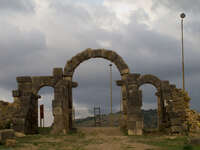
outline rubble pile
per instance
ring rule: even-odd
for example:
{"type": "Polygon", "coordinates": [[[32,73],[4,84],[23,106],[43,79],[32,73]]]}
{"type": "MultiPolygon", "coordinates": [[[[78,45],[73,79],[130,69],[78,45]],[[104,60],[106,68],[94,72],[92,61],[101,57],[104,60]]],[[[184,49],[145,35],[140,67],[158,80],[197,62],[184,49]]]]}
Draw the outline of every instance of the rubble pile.
{"type": "Polygon", "coordinates": [[[198,112],[194,110],[188,109],[186,112],[187,116],[188,126],[190,132],[200,132],[200,113],[198,113],[198,112]]]}
{"type": "Polygon", "coordinates": [[[17,103],[11,103],[3,101],[0,101],[0,115],[1,113],[0,118],[0,129],[7,129],[11,128],[12,124],[12,121],[14,114],[16,111],[18,107],[17,103]]]}
{"type": "Polygon", "coordinates": [[[170,128],[172,134],[177,133],[186,133],[188,129],[187,117],[186,110],[190,109],[189,108],[189,104],[190,98],[187,93],[180,89],[174,88],[171,92],[171,101],[170,99],[166,108],[167,113],[168,113],[170,128]]]}
{"type": "Polygon", "coordinates": [[[170,104],[167,106],[167,110],[170,120],[170,125],[171,133],[181,133],[196,132],[200,132],[200,113],[191,109],[190,108],[190,98],[187,92],[184,91],[176,88],[171,91],[171,99],[168,104],[170,104]]]}

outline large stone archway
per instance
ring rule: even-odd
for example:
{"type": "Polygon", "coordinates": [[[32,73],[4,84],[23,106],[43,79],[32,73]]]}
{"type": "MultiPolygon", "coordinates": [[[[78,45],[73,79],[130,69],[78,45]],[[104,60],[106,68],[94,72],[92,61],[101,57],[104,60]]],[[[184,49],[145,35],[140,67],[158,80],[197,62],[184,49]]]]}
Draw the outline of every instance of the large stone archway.
{"type": "Polygon", "coordinates": [[[119,71],[122,76],[130,73],[129,67],[128,66],[124,61],[121,56],[120,56],[115,52],[110,50],[102,49],[87,49],[82,52],[78,54],[73,57],[68,61],[67,62],[64,68],[64,75],[66,76],[70,76],[72,77],[74,72],[78,65],[84,61],[85,61],[92,58],[103,58],[108,60],[114,63],[117,67],[119,71]]]}
{"type": "MultiPolygon", "coordinates": [[[[121,75],[121,79],[126,80],[127,80],[127,78],[130,73],[129,67],[128,66],[124,61],[121,56],[120,56],[115,52],[110,50],[100,49],[87,49],[73,57],[68,61],[67,62],[64,68],[64,80],[71,82],[72,82],[73,76],[75,70],[78,66],[81,63],[88,60],[88,59],[97,58],[101,58],[106,59],[110,61],[115,64],[119,71],[121,75]]],[[[128,100],[127,93],[127,87],[124,85],[118,85],[121,86],[122,92],[123,112],[123,116],[121,119],[121,125],[120,123],[121,128],[127,128],[127,98],[128,100]]],[[[72,97],[72,89],[71,91],[71,97],[68,99],[70,108],[69,106],[68,110],[70,111],[69,114],[69,125],[72,124],[72,120],[71,119],[73,102],[72,97]]]]}

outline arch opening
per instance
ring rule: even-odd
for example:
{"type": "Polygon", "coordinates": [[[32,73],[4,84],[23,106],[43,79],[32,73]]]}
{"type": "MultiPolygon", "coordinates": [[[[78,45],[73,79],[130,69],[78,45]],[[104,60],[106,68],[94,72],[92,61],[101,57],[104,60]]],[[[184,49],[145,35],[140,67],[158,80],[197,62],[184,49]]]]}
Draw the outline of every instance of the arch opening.
{"type": "Polygon", "coordinates": [[[157,90],[154,85],[147,83],[149,84],[144,84],[140,86],[139,90],[141,91],[142,101],[142,111],[144,119],[144,125],[143,127],[144,131],[150,131],[157,130],[158,128],[158,117],[159,119],[158,111],[157,111],[159,106],[158,106],[159,104],[158,99],[159,99],[157,95],[156,96],[157,90]]]}
{"type": "Polygon", "coordinates": [[[110,67],[109,65],[111,62],[101,58],[97,58],[95,59],[91,59],[84,62],[79,65],[74,72],[73,79],[77,82],[79,86],[73,90],[73,105],[74,111],[72,112],[76,115],[72,117],[76,120],[73,122],[75,127],[79,128],[80,127],[95,127],[94,114],[94,108],[100,108],[101,120],[101,124],[96,124],[96,126],[100,126],[104,127],[111,126],[119,126],[120,112],[119,114],[120,108],[121,96],[120,91],[120,87],[117,86],[114,81],[119,79],[120,75],[119,71],[115,65],[112,65],[112,112],[114,117],[112,119],[110,113],[111,113],[110,102],[110,67]]]}
{"type": "Polygon", "coordinates": [[[53,124],[54,120],[53,109],[52,105],[52,101],[54,98],[54,88],[53,88],[50,86],[45,86],[41,87],[38,91],[38,94],[40,97],[38,100],[37,112],[38,116],[37,119],[38,117],[38,124],[39,132],[42,132],[42,128],[48,128],[50,130],[53,124]],[[40,108],[43,104],[43,116],[41,119],[41,108],[40,108]]]}

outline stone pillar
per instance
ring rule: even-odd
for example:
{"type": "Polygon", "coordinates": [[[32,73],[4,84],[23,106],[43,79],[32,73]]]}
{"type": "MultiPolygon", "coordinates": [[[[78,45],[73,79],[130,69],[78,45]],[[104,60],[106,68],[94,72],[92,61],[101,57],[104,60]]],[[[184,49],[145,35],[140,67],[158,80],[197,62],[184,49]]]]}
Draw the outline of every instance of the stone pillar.
{"type": "Polygon", "coordinates": [[[163,103],[160,101],[162,100],[161,97],[161,92],[159,89],[155,94],[157,97],[157,117],[158,115],[157,122],[157,126],[159,131],[162,131],[163,127],[163,113],[164,109],[163,111],[164,108],[163,103]]]}
{"type": "Polygon", "coordinates": [[[67,117],[68,113],[68,98],[70,94],[69,93],[69,83],[68,81],[63,79],[63,72],[62,68],[54,68],[53,71],[53,76],[56,83],[54,90],[54,100],[52,101],[53,113],[54,117],[54,121],[52,126],[52,130],[51,132],[52,134],[65,133],[69,130],[68,119],[67,117]]]}
{"type": "Polygon", "coordinates": [[[128,87],[128,112],[127,110],[128,118],[128,125],[127,123],[128,130],[128,134],[131,135],[142,135],[143,133],[143,117],[141,109],[142,104],[141,97],[141,93],[138,89],[137,85],[133,84],[129,84],[128,87]]]}
{"type": "Polygon", "coordinates": [[[120,128],[124,130],[127,130],[127,98],[128,100],[127,94],[128,96],[127,91],[127,89],[125,81],[127,80],[127,76],[129,75],[126,74],[122,76],[122,80],[115,81],[117,82],[115,83],[119,86],[121,86],[121,91],[122,95],[121,93],[122,98],[121,96],[122,100],[122,109],[120,121],[120,128]]]}
{"type": "Polygon", "coordinates": [[[54,92],[54,100],[52,102],[53,108],[54,122],[53,124],[51,133],[55,134],[60,133],[66,133],[67,125],[66,117],[68,104],[66,101],[68,96],[68,83],[66,81],[62,80],[61,79],[55,87],[54,92]]]}
{"type": "Polygon", "coordinates": [[[169,103],[171,100],[171,90],[169,85],[169,81],[162,81],[161,85],[161,89],[162,88],[160,92],[161,92],[160,103],[161,101],[162,111],[162,120],[160,128],[162,128],[159,130],[165,131],[163,132],[169,133],[170,128],[169,115],[168,110],[170,109],[169,107],[169,103]]]}
{"type": "Polygon", "coordinates": [[[68,83],[68,96],[66,102],[67,100],[68,105],[66,109],[67,110],[66,112],[67,126],[68,131],[72,130],[73,128],[73,119],[72,115],[73,113],[73,109],[72,94],[72,76],[70,75],[66,76],[64,78],[64,81],[65,79],[68,83]]]}
{"type": "Polygon", "coordinates": [[[58,78],[58,81],[55,87],[54,93],[53,108],[54,120],[52,133],[66,133],[73,129],[72,118],[72,107],[73,109],[72,100],[72,87],[76,87],[78,83],[72,82],[72,74],[68,75],[63,75],[63,73],[61,73],[61,69],[54,69],[54,73],[53,73],[55,78],[58,78]]]}
{"type": "Polygon", "coordinates": [[[18,101],[20,108],[16,114],[15,115],[13,121],[13,126],[14,130],[21,132],[23,132],[27,134],[31,134],[36,133],[38,132],[37,107],[37,96],[32,93],[32,81],[30,76],[25,76],[23,77],[17,77],[18,86],[18,90],[14,91],[13,92],[13,96],[16,102],[17,101],[18,101]]]}
{"type": "Polygon", "coordinates": [[[123,122],[124,122],[123,126],[125,126],[127,130],[129,135],[142,135],[143,123],[143,117],[141,109],[142,103],[142,94],[140,90],[138,89],[137,80],[138,79],[140,75],[138,74],[127,74],[126,76],[122,76],[122,80],[121,81],[117,81],[117,85],[122,86],[122,90],[123,106],[123,122]]]}

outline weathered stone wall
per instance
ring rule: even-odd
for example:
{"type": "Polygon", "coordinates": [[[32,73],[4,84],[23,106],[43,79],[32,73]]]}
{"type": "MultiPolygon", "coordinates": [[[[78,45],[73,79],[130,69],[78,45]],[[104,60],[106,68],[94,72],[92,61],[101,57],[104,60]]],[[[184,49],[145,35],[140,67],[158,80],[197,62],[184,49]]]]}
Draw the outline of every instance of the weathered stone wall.
{"type": "Polygon", "coordinates": [[[182,90],[183,89],[178,89],[174,87],[175,88],[171,88],[172,92],[172,100],[170,100],[168,108],[169,115],[171,128],[171,132],[174,133],[181,133],[196,132],[200,132],[200,113],[191,109],[190,108],[190,100],[191,100],[187,92],[182,90]],[[174,115],[175,114],[177,115],[174,115]]]}
{"type": "Polygon", "coordinates": [[[198,132],[199,134],[200,130],[200,113],[197,112],[197,111],[190,109],[186,109],[186,119],[188,123],[188,128],[189,132],[198,132]]]}
{"type": "Polygon", "coordinates": [[[12,127],[12,122],[13,116],[16,112],[17,111],[17,107],[18,107],[16,103],[10,103],[2,101],[0,101],[0,129],[8,129],[12,127]]]}
{"type": "Polygon", "coordinates": [[[168,118],[168,120],[166,128],[167,128],[169,133],[174,134],[187,134],[189,131],[189,126],[187,116],[188,118],[187,112],[189,109],[189,104],[190,98],[187,93],[188,92],[185,92],[181,89],[177,89],[176,87],[172,85],[170,91],[171,89],[171,98],[167,101],[165,103],[166,110],[166,114],[168,118]]]}

